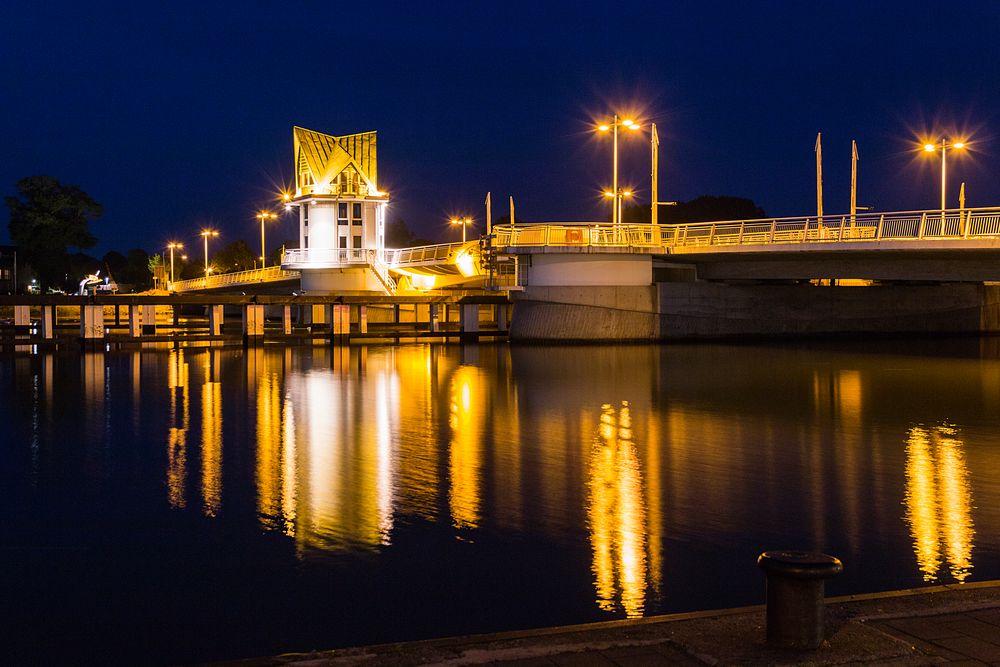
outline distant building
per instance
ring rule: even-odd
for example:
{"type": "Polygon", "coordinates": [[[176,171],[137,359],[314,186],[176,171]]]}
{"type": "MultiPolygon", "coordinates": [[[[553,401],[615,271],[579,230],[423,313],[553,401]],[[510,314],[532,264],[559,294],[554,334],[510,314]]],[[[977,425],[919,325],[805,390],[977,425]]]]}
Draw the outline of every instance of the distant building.
{"type": "Polygon", "coordinates": [[[16,247],[0,245],[0,293],[5,294],[12,294],[17,290],[16,282],[17,278],[16,259],[16,247]]]}

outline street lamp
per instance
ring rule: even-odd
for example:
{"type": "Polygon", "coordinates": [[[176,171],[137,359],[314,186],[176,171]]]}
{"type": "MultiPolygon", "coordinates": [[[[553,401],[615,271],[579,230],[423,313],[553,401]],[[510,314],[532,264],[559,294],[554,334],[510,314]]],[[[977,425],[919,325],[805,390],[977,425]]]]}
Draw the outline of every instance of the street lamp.
{"type": "MultiPolygon", "coordinates": [[[[618,131],[620,126],[632,130],[639,130],[641,126],[630,119],[619,120],[619,116],[615,114],[611,123],[600,124],[596,129],[601,132],[608,132],[609,130],[613,132],[613,174],[612,193],[619,193],[618,182],[618,131]]],[[[620,222],[620,196],[613,206],[613,224],[618,225],[620,222]]]]}
{"type": "Polygon", "coordinates": [[[219,237],[219,232],[215,230],[211,230],[205,229],[200,234],[204,240],[204,264],[206,277],[209,275],[210,271],[208,260],[208,237],[219,237]]]}
{"type": "Polygon", "coordinates": [[[466,242],[466,226],[472,224],[473,220],[468,217],[463,218],[454,218],[450,220],[450,223],[454,225],[458,224],[462,225],[462,243],[466,242]]]}
{"type": "Polygon", "coordinates": [[[265,247],[265,228],[264,224],[266,220],[272,220],[277,219],[278,216],[274,213],[269,211],[261,211],[255,216],[260,220],[261,230],[261,267],[264,268],[266,260],[265,258],[266,254],[265,247]]]}
{"type": "Polygon", "coordinates": [[[946,209],[946,154],[948,149],[956,149],[960,150],[965,148],[966,144],[960,141],[956,142],[949,142],[943,137],[938,144],[925,143],[923,147],[924,152],[933,153],[940,150],[941,154],[941,210],[943,214],[946,209]]]}
{"type": "Polygon", "coordinates": [[[613,206],[614,206],[613,212],[620,222],[622,218],[622,199],[633,196],[633,192],[630,190],[619,188],[616,195],[613,191],[605,191],[603,195],[607,198],[614,198],[613,206]]]}
{"type": "Polygon", "coordinates": [[[174,281],[174,255],[175,249],[183,249],[184,245],[176,242],[172,242],[167,245],[167,247],[170,251],[170,282],[173,283],[174,281]]]}

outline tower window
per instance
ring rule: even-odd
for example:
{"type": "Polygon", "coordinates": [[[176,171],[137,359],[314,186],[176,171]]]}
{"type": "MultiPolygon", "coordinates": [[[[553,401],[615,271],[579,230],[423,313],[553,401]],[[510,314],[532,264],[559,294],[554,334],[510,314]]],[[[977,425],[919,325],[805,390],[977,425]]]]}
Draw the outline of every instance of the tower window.
{"type": "Polygon", "coordinates": [[[359,203],[353,203],[352,208],[352,223],[358,225],[362,224],[362,205],[359,203]]]}
{"type": "Polygon", "coordinates": [[[346,225],[348,222],[348,204],[343,202],[338,204],[338,224],[342,224],[346,225]]]}

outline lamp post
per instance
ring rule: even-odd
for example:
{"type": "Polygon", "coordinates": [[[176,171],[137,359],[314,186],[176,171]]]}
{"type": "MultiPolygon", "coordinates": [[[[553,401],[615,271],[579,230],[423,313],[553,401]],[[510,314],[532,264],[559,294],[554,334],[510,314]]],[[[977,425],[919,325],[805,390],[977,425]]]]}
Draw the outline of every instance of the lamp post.
{"type": "Polygon", "coordinates": [[[466,242],[466,226],[472,224],[472,219],[468,217],[463,218],[454,218],[450,220],[451,224],[460,224],[462,227],[462,243],[466,242]]]}
{"type": "MultiPolygon", "coordinates": [[[[613,135],[613,172],[612,193],[619,193],[618,180],[618,138],[619,128],[622,127],[632,130],[639,130],[641,126],[630,119],[619,120],[619,116],[614,114],[612,122],[601,124],[597,127],[598,131],[603,132],[612,131],[613,135]]],[[[613,224],[617,226],[620,222],[620,198],[616,198],[615,204],[613,206],[613,224]]]]}
{"type": "Polygon", "coordinates": [[[265,237],[265,221],[270,219],[271,220],[277,219],[277,215],[275,213],[268,211],[261,211],[255,216],[260,220],[261,242],[261,268],[265,268],[266,264],[265,237]]]}
{"type": "Polygon", "coordinates": [[[634,193],[632,191],[619,188],[617,192],[606,191],[604,194],[606,198],[614,198],[613,210],[620,224],[622,216],[622,200],[627,197],[631,197],[634,193]]]}
{"type": "Polygon", "coordinates": [[[205,229],[200,234],[204,240],[204,258],[205,276],[208,277],[210,270],[208,260],[208,237],[219,237],[219,232],[215,230],[211,230],[205,229]]]}
{"type": "Polygon", "coordinates": [[[940,150],[941,154],[941,210],[943,215],[946,208],[946,154],[948,149],[955,149],[962,150],[966,145],[963,141],[954,142],[950,142],[943,138],[936,144],[927,143],[923,145],[924,152],[933,153],[940,150]]]}
{"type": "Polygon", "coordinates": [[[175,249],[183,249],[184,245],[176,242],[170,242],[167,247],[170,251],[170,282],[173,283],[175,279],[174,276],[174,257],[175,249]]]}

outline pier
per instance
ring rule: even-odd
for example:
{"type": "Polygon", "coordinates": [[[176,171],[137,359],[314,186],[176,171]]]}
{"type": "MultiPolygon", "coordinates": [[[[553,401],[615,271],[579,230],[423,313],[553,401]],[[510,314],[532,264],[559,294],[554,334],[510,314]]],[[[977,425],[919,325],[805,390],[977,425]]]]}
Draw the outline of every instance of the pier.
{"type": "Polygon", "coordinates": [[[334,343],[374,340],[456,339],[462,341],[507,338],[511,306],[506,296],[458,292],[445,295],[395,296],[364,294],[330,296],[217,294],[191,295],[0,296],[0,336],[4,342],[19,345],[53,345],[75,343],[87,345],[151,343],[196,344],[237,344],[254,345],[275,342],[330,341],[334,343]]]}

